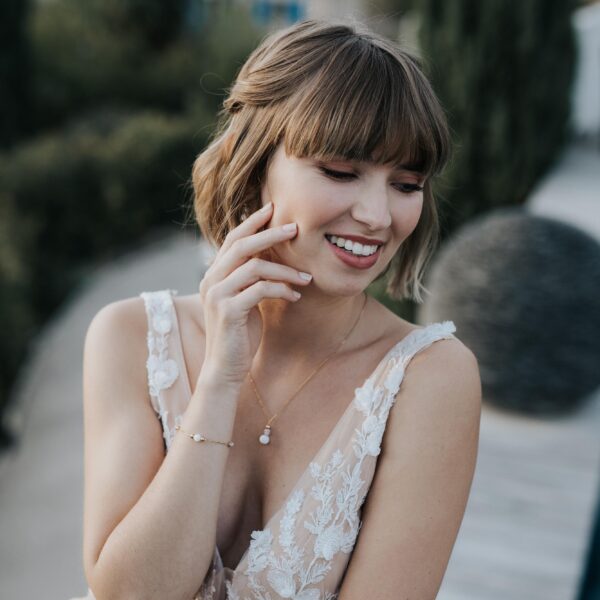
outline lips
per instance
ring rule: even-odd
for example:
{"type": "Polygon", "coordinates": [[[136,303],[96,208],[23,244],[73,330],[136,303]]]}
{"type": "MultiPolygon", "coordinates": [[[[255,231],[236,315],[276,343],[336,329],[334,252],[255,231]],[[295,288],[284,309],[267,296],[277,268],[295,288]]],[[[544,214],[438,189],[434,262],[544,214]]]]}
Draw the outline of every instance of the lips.
{"type": "MultiPolygon", "coordinates": [[[[331,238],[336,234],[325,234],[324,236],[327,241],[334,246],[338,247],[346,251],[345,244],[340,247],[337,243],[338,239],[342,238],[341,239],[349,241],[356,241],[349,238],[345,238],[342,236],[336,236],[336,242],[331,238]]],[[[359,242],[363,248],[375,248],[376,253],[381,247],[381,244],[374,243],[366,244],[361,243],[363,242],[359,242]]],[[[360,254],[356,254],[354,255],[361,256],[360,254]]],[[[360,239],[365,239],[364,237],[360,239]]]]}
{"type": "Polygon", "coordinates": [[[341,247],[338,246],[325,238],[328,246],[329,246],[336,257],[348,266],[358,269],[367,269],[372,267],[377,262],[382,251],[382,246],[378,246],[374,254],[367,256],[360,256],[347,251],[341,247]]]}
{"type": "Polygon", "coordinates": [[[325,236],[333,236],[340,237],[344,239],[359,243],[363,245],[375,245],[379,246],[385,243],[383,240],[377,239],[371,239],[360,236],[350,234],[326,233],[325,236]]]}

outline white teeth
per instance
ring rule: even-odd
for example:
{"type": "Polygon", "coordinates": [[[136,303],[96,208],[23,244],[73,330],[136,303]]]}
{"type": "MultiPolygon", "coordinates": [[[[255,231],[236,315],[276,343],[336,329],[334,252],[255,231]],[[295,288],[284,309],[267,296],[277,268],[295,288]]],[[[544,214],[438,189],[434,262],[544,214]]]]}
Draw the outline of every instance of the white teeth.
{"type": "Polygon", "coordinates": [[[368,256],[373,254],[377,251],[378,247],[377,245],[365,245],[340,237],[326,235],[327,239],[332,243],[358,256],[368,256]]]}

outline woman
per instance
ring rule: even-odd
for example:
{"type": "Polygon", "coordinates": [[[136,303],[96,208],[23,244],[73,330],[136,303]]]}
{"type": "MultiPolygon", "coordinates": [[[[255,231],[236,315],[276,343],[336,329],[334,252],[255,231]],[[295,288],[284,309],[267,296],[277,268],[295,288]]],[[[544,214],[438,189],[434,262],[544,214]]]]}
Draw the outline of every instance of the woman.
{"type": "Polygon", "coordinates": [[[226,100],[220,126],[211,144],[196,160],[193,171],[196,217],[202,232],[219,249],[196,294],[178,298],[168,289],[109,304],[96,315],[86,335],[84,365],[85,479],[84,562],[87,579],[97,598],[363,599],[436,598],[465,509],[476,460],[481,398],[477,363],[471,351],[454,336],[452,321],[419,327],[400,318],[364,292],[370,283],[388,273],[388,293],[421,301],[421,275],[437,239],[438,220],[430,183],[446,162],[449,142],[444,114],[415,60],[395,45],[360,27],[307,20],[267,37],[245,62],[226,100]]]}

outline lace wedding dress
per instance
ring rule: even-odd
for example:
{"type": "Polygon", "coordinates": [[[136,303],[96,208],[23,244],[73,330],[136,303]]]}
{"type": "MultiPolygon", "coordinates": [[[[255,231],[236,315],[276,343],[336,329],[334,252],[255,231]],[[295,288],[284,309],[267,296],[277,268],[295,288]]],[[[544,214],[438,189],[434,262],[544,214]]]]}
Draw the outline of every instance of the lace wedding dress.
{"type": "MultiPolygon", "coordinates": [[[[443,321],[413,330],[389,350],[362,386],[357,388],[347,408],[282,505],[262,530],[253,531],[246,550],[235,569],[224,567],[218,548],[214,549],[212,564],[201,586],[192,600],[277,600],[281,598],[301,600],[336,600],[361,524],[361,509],[372,482],[388,416],[403,379],[406,366],[414,355],[437,340],[451,338],[455,328],[453,321],[443,321]]],[[[148,349],[147,368],[150,399],[163,428],[164,445],[167,452],[192,393],[183,357],[178,320],[173,300],[178,290],[166,290],[140,293],[144,301],[148,319],[148,349]]],[[[90,589],[86,597],[72,600],[94,600],[90,589]]]]}

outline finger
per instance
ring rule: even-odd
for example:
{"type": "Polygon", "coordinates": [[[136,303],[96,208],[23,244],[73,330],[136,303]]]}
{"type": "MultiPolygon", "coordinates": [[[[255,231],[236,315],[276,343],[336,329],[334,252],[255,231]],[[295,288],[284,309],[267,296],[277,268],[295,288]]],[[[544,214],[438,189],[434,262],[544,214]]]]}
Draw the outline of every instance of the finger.
{"type": "Polygon", "coordinates": [[[260,209],[254,212],[228,233],[219,251],[225,251],[237,240],[252,234],[259,230],[263,226],[266,224],[271,217],[273,208],[272,202],[269,202],[260,209]]]}
{"type": "Polygon", "coordinates": [[[257,258],[252,258],[235,270],[220,282],[214,286],[216,297],[229,297],[239,293],[260,280],[282,281],[287,282],[293,285],[301,285],[306,286],[312,279],[311,274],[303,273],[291,267],[257,258]]]}
{"type": "Polygon", "coordinates": [[[297,232],[297,228],[295,224],[286,224],[291,228],[286,228],[286,225],[270,228],[234,241],[228,250],[224,251],[222,255],[215,262],[207,273],[209,281],[213,284],[223,280],[236,269],[260,252],[277,244],[290,239],[295,236],[297,232]]]}
{"type": "Polygon", "coordinates": [[[238,311],[248,312],[262,300],[266,298],[279,299],[283,299],[295,302],[301,297],[301,294],[282,282],[271,281],[267,280],[260,280],[247,288],[232,298],[231,301],[238,311]]]}

